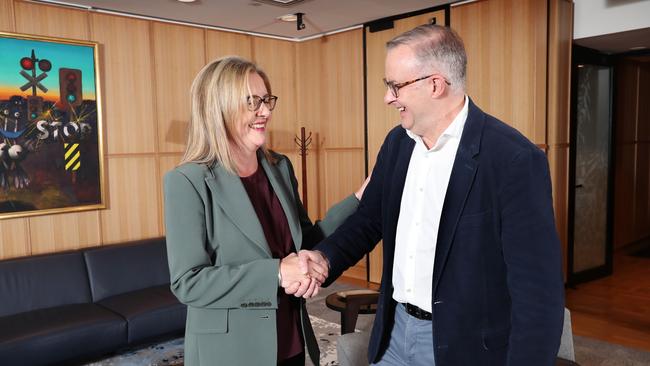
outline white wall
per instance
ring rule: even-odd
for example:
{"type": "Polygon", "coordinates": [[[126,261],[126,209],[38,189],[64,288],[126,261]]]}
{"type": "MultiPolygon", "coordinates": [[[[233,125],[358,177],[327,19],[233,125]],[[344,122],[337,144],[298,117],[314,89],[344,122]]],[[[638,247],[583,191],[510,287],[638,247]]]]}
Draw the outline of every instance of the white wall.
{"type": "Polygon", "coordinates": [[[650,27],[650,0],[574,0],[574,39],[589,37],[631,30],[650,27]]]}

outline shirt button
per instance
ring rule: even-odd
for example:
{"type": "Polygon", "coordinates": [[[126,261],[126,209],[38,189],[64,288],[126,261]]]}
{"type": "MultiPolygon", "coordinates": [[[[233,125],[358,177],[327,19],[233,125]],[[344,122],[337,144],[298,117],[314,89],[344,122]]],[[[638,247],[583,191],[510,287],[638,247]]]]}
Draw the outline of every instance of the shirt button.
{"type": "Polygon", "coordinates": [[[411,289],[409,289],[405,290],[409,293],[411,292],[411,289]]]}
{"type": "Polygon", "coordinates": [[[421,186],[419,189],[420,192],[423,192],[423,188],[421,186]]]}

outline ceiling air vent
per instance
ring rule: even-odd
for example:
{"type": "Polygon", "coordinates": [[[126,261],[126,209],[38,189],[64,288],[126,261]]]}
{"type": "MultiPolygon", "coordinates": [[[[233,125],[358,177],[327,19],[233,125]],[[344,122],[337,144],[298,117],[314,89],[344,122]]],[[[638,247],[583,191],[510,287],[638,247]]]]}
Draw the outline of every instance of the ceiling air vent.
{"type": "Polygon", "coordinates": [[[283,7],[290,7],[296,5],[296,4],[304,2],[306,0],[254,0],[254,1],[259,3],[278,6],[283,7]]]}

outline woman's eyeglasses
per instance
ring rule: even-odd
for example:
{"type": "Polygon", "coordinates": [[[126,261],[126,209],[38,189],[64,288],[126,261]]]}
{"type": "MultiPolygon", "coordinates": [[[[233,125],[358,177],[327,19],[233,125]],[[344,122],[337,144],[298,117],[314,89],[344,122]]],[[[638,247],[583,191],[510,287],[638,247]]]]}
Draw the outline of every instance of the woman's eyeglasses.
{"type": "Polygon", "coordinates": [[[253,112],[258,110],[261,107],[262,101],[267,107],[271,112],[275,108],[278,97],[273,95],[268,95],[261,97],[256,95],[252,95],[247,97],[247,102],[248,110],[253,112]]]}

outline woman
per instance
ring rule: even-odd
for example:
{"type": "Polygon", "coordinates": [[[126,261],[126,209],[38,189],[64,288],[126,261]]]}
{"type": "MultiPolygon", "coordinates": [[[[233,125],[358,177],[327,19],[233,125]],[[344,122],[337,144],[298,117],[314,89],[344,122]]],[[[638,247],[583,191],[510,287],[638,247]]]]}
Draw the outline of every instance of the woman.
{"type": "MultiPolygon", "coordinates": [[[[185,365],[304,365],[304,347],[306,343],[312,362],[318,364],[318,349],[305,308],[304,299],[287,295],[279,285],[293,284],[295,292],[299,280],[309,284],[310,279],[298,271],[296,251],[309,248],[336,229],[357,207],[363,188],[332,208],[321,222],[313,225],[307,216],[297,193],[297,182],[289,158],[265,149],[266,129],[277,100],[272,94],[268,77],[253,63],[237,57],[226,57],[212,62],[202,69],[193,82],[191,93],[192,111],[187,148],[181,164],[164,177],[167,243],[172,290],[181,302],[188,305],[185,344],[185,365]]],[[[308,292],[313,290],[315,284],[313,279],[308,292]]]]}

